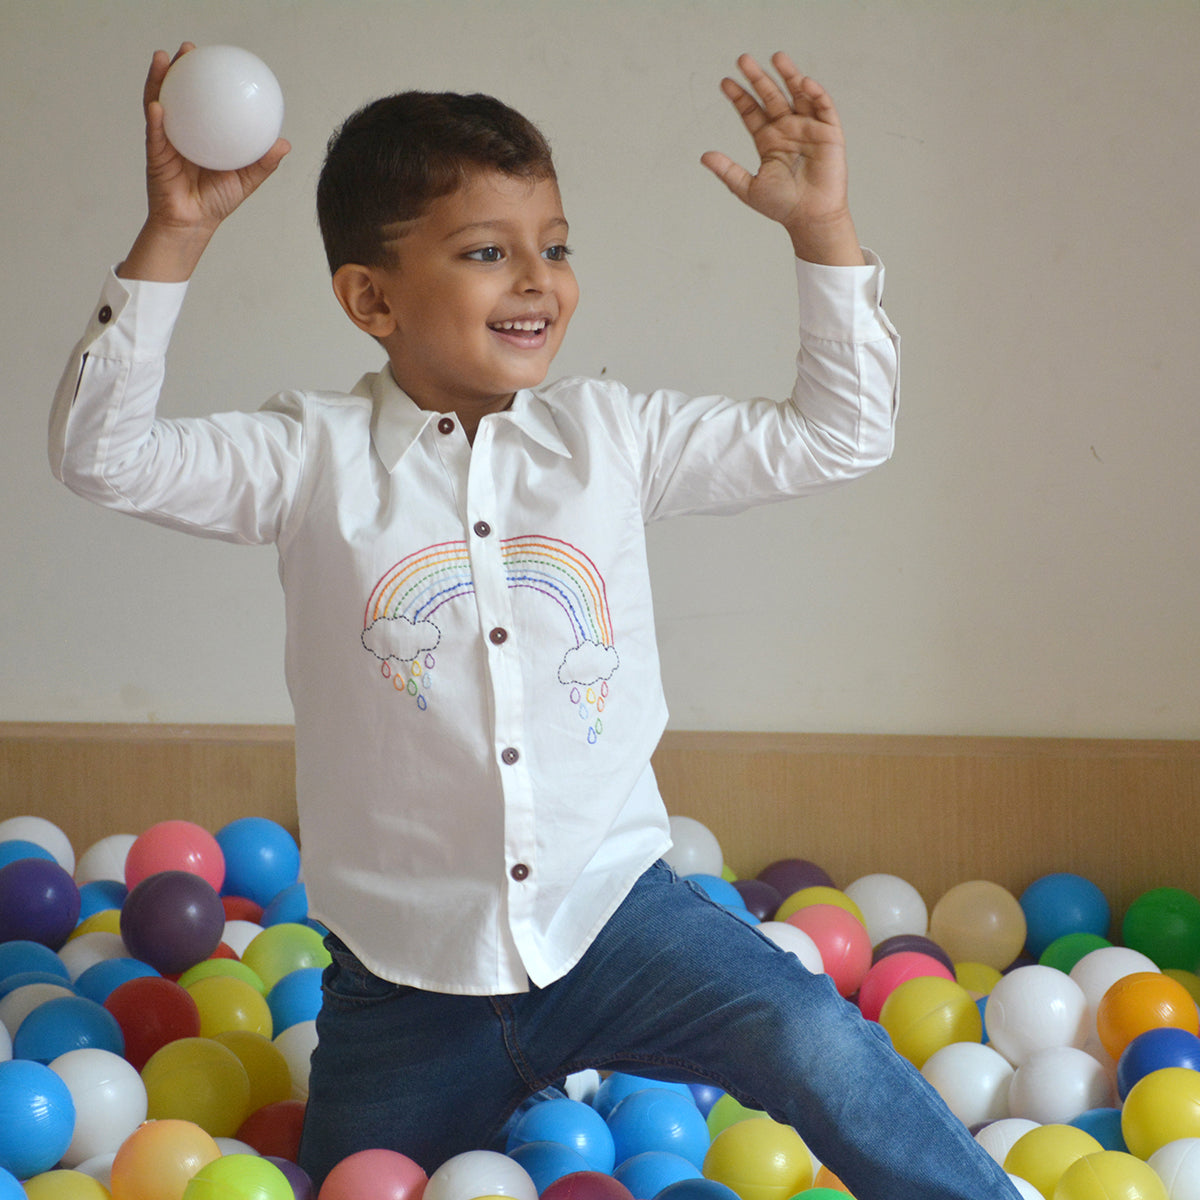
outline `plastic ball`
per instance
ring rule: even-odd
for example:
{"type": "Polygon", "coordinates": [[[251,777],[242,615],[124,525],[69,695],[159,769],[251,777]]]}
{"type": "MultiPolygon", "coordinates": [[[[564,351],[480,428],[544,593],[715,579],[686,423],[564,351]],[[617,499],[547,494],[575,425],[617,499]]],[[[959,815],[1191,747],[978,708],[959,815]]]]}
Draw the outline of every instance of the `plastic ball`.
{"type": "Polygon", "coordinates": [[[1083,990],[1088,1003],[1090,1019],[1094,1021],[1096,1010],[1105,993],[1120,978],[1137,972],[1153,972],[1160,970],[1153,961],[1141,952],[1122,946],[1111,946],[1097,949],[1083,956],[1069,972],[1070,976],[1083,990]]]}
{"type": "MultiPolygon", "coordinates": [[[[681,1180],[666,1187],[657,1194],[654,1200],[738,1200],[737,1193],[727,1186],[714,1180],[701,1178],[681,1180]]],[[[804,1194],[808,1200],[813,1200],[813,1193],[809,1191],[804,1194]]],[[[542,1200],[547,1200],[543,1194],[542,1200]]]]}
{"type": "Polygon", "coordinates": [[[215,839],[222,851],[225,863],[225,878],[221,891],[226,895],[245,897],[265,908],[282,890],[297,882],[300,866],[300,849],[291,833],[277,822],[261,817],[245,817],[230,822],[216,832],[215,839]]]}
{"type": "Polygon", "coordinates": [[[294,1162],[275,1156],[263,1156],[272,1163],[284,1174],[292,1188],[294,1200],[317,1200],[317,1192],[308,1174],[294,1162]]]}
{"type": "Polygon", "coordinates": [[[27,858],[39,858],[46,861],[55,862],[53,854],[47,849],[32,842],[18,839],[0,841],[0,868],[12,862],[27,858]]]}
{"type": "Polygon", "coordinates": [[[1008,1179],[1016,1190],[1020,1200],[1045,1200],[1040,1191],[1025,1180],[1015,1175],[1008,1174],[1008,1179]]]}
{"type": "Polygon", "coordinates": [[[977,999],[985,998],[991,992],[1002,977],[1002,973],[986,964],[976,963],[958,963],[954,969],[954,978],[977,999]]]}
{"type": "Polygon", "coordinates": [[[1126,946],[1146,954],[1160,968],[1173,968],[1195,971],[1200,964],[1200,898],[1179,888],[1164,887],[1147,891],[1136,898],[1127,909],[1122,924],[1121,939],[1126,946]]]}
{"type": "Polygon", "coordinates": [[[0,1063],[0,1167],[21,1179],[49,1170],[59,1162],[70,1143],[76,1116],[73,1100],[66,1083],[46,1065],[28,1060],[14,1059],[0,1063]]]}
{"type": "Polygon", "coordinates": [[[743,1105],[727,1092],[716,1100],[706,1116],[710,1139],[715,1139],[722,1131],[738,1121],[762,1117],[766,1115],[763,1111],[749,1108],[743,1105]]]}
{"type": "Polygon", "coordinates": [[[1048,967],[1032,965],[1016,969],[1003,976],[988,995],[985,1007],[985,1019],[990,1045],[1018,1066],[1038,1051],[1057,1046],[1084,1047],[1089,1033],[1087,1002],[1082,989],[1067,975],[1048,967]]]}
{"type": "Polygon", "coordinates": [[[59,983],[56,976],[24,975],[10,978],[8,982],[15,985],[0,1000],[0,1023],[8,1030],[18,1030],[26,1018],[39,1007],[53,999],[74,997],[75,993],[69,984],[59,983]]]}
{"type": "Polygon", "coordinates": [[[785,922],[810,935],[820,954],[824,971],[832,980],[839,993],[846,998],[858,990],[871,964],[871,945],[865,926],[845,908],[831,904],[814,904],[802,907],[786,917],[785,922]]]}
{"type": "Polygon", "coordinates": [[[284,108],[281,87],[266,64],[247,50],[235,46],[213,45],[198,48],[177,59],[164,78],[160,92],[165,134],[181,155],[200,166],[215,170],[236,170],[258,161],[277,140],[282,125],[284,108]]]}
{"type": "Polygon", "coordinates": [[[795,955],[811,974],[820,974],[825,971],[819,948],[809,934],[786,922],[767,921],[759,925],[758,930],[782,949],[795,955]]]}
{"type": "Polygon", "coordinates": [[[615,1168],[613,1177],[627,1189],[636,1200],[651,1200],[667,1187],[683,1180],[701,1178],[701,1172],[693,1163],[679,1155],[664,1151],[648,1151],[628,1159],[615,1168]]]}
{"type": "Polygon", "coordinates": [[[625,1186],[608,1174],[588,1171],[566,1175],[552,1182],[540,1195],[540,1200],[633,1200],[632,1194],[625,1186]]]}
{"type": "Polygon", "coordinates": [[[288,1099],[274,1102],[252,1109],[237,1131],[237,1139],[250,1146],[261,1155],[282,1157],[295,1161],[298,1154],[306,1104],[302,1101],[288,1099]]]}
{"type": "Polygon", "coordinates": [[[1119,1108],[1111,1107],[1094,1108],[1080,1113],[1067,1123],[1093,1136],[1105,1150],[1127,1150],[1121,1131],[1121,1113],[1119,1108]]]}
{"type": "Polygon", "coordinates": [[[858,1003],[864,1017],[877,1021],[883,1004],[894,989],[908,979],[931,976],[954,979],[954,975],[940,960],[918,952],[907,951],[885,956],[868,969],[859,986],[858,1003]]]}
{"type": "Polygon", "coordinates": [[[872,964],[878,963],[882,959],[895,953],[908,952],[922,953],[934,958],[943,963],[949,971],[954,972],[957,966],[947,952],[929,937],[915,934],[898,934],[888,938],[874,946],[872,952],[872,964]]]}
{"type": "Polygon", "coordinates": [[[616,1162],[620,1163],[638,1154],[653,1151],[663,1151],[679,1155],[691,1162],[698,1168],[702,1167],[711,1139],[706,1121],[691,1097],[663,1089],[649,1088],[632,1093],[619,1102],[608,1115],[607,1122],[612,1138],[616,1162]]]}
{"type": "Polygon", "coordinates": [[[23,815],[0,820],[0,842],[19,840],[30,842],[45,849],[68,875],[74,874],[76,865],[76,858],[72,844],[64,831],[48,819],[34,815],[23,815]]]}
{"type": "Polygon", "coordinates": [[[982,962],[1001,970],[1011,965],[1021,951],[1026,939],[1026,919],[1019,902],[1009,891],[998,884],[983,879],[961,883],[948,890],[935,904],[930,915],[929,936],[946,950],[953,961],[982,962]]]}
{"type": "Polygon", "coordinates": [[[232,1051],[211,1039],[197,1037],[174,1040],[156,1052],[142,1069],[142,1078],[146,1088],[149,1118],[186,1120],[198,1125],[215,1138],[233,1136],[247,1115],[250,1091],[249,1077],[240,1060],[232,1051]]]}
{"type": "Polygon", "coordinates": [[[1066,1124],[1048,1124],[1038,1126],[1018,1138],[1008,1153],[1002,1165],[1005,1171],[1018,1176],[1032,1184],[1047,1198],[1052,1197],[1059,1180],[1071,1164],[1089,1154],[1101,1152],[1103,1148],[1097,1140],[1081,1130],[1066,1124]]]}
{"type": "Polygon", "coordinates": [[[253,938],[240,955],[242,962],[256,972],[268,990],[286,975],[296,970],[313,967],[325,968],[331,961],[331,955],[324,945],[322,934],[308,926],[289,923],[283,923],[264,929],[253,938]]]}
{"type": "MultiPolygon", "coordinates": [[[[385,1149],[367,1149],[350,1155],[337,1163],[327,1176],[319,1192],[321,1200],[362,1200],[366,1195],[375,1200],[418,1200],[427,1183],[426,1172],[411,1159],[400,1153],[385,1149]]],[[[460,1194],[457,1200],[470,1200],[465,1194],[460,1194]]]]}
{"type": "Polygon", "coordinates": [[[267,988],[255,971],[236,958],[221,957],[206,959],[190,968],[178,977],[177,982],[186,989],[199,979],[208,978],[213,976],[232,977],[243,981],[255,988],[262,995],[267,996],[267,988]]]}
{"type": "Polygon", "coordinates": [[[259,1034],[249,1031],[234,1030],[215,1035],[214,1040],[234,1053],[245,1069],[250,1082],[250,1094],[247,1111],[252,1114],[263,1106],[293,1099],[291,1072],[287,1060],[274,1042],[259,1034]]]}
{"type": "Polygon", "coordinates": [[[589,1165],[584,1157],[571,1147],[553,1141],[529,1141],[513,1146],[507,1154],[528,1173],[540,1195],[550,1184],[562,1177],[587,1170],[589,1165]]]}
{"type": "Polygon", "coordinates": [[[81,903],[78,887],[68,872],[55,861],[38,858],[23,858],[0,867],[0,942],[27,940],[41,943],[56,950],[66,942],[78,919],[81,903]]]}
{"type": "Polygon", "coordinates": [[[115,1153],[126,1138],[147,1118],[147,1101],[145,1088],[136,1069],[124,1059],[113,1053],[99,1049],[76,1049],[51,1061],[50,1067],[65,1083],[71,1095],[76,1114],[71,1141],[62,1156],[62,1163],[73,1168],[98,1154],[115,1153]]]}
{"type": "Polygon", "coordinates": [[[1171,1027],[1161,1027],[1149,1030],[1133,1038],[1122,1052],[1118,1061],[1116,1079],[1119,1096],[1123,1099],[1137,1081],[1154,1071],[1169,1067],[1178,1067],[1200,1071],[1200,1037],[1187,1030],[1171,1027]]]}
{"type": "Polygon", "coordinates": [[[1006,1118],[1010,1115],[1008,1093],[1015,1069],[1005,1058],[989,1046],[970,1042],[957,1042],[942,1047],[927,1058],[920,1072],[939,1094],[953,1113],[968,1127],[1006,1118]]]}
{"type": "Polygon", "coordinates": [[[757,1118],[733,1124],[715,1138],[704,1160],[703,1176],[729,1186],[743,1200],[786,1200],[812,1185],[814,1170],[812,1156],[797,1131],[768,1118],[757,1118]]]}
{"type": "Polygon", "coordinates": [[[119,911],[128,895],[128,890],[123,883],[115,880],[97,880],[79,885],[81,904],[80,921],[102,911],[111,910],[119,911]]]}
{"type": "Polygon", "coordinates": [[[285,1175],[275,1166],[257,1155],[233,1154],[224,1156],[204,1165],[187,1184],[183,1193],[183,1200],[294,1200],[294,1192],[285,1175]]]}
{"type": "Polygon", "coordinates": [[[1184,1068],[1163,1068],[1145,1076],[1130,1089],[1122,1107],[1122,1133],[1129,1151],[1140,1158],[1146,1159],[1167,1143],[1181,1138],[1200,1137],[1200,1073],[1184,1068]]]}
{"type": "Polygon", "coordinates": [[[1045,1124],[1068,1123],[1084,1112],[1111,1105],[1115,1097],[1110,1077],[1101,1063],[1083,1050],[1068,1045],[1041,1050],[1029,1056],[1016,1068],[1009,1090],[1009,1109],[1012,1116],[1023,1117],[1045,1124]]]}
{"type": "Polygon", "coordinates": [[[181,1200],[188,1182],[204,1165],[220,1158],[220,1150],[213,1138],[193,1122],[173,1119],[162,1119],[144,1123],[128,1137],[117,1152],[111,1170],[111,1190],[115,1200],[181,1200]]]}
{"type": "Polygon", "coordinates": [[[1087,954],[1094,950],[1111,946],[1111,941],[1099,935],[1085,932],[1076,932],[1063,935],[1053,940],[1041,953],[1038,958],[1039,964],[1057,969],[1069,974],[1078,962],[1087,954]]]}
{"type": "MultiPolygon", "coordinates": [[[[517,1200],[537,1200],[536,1188],[527,1171],[506,1155],[485,1149],[465,1152],[450,1158],[434,1171],[425,1187],[424,1200],[475,1200],[483,1196],[507,1196],[517,1200]]],[[[347,1200],[351,1200],[351,1192],[342,1193],[347,1200]]]]}
{"type": "Polygon", "coordinates": [[[1186,988],[1200,1006],[1200,976],[1192,971],[1186,971],[1176,968],[1164,968],[1163,973],[1179,982],[1186,988]]]}
{"type": "Polygon", "coordinates": [[[117,881],[124,885],[125,877],[125,866],[129,850],[137,839],[134,834],[116,834],[107,836],[92,844],[78,859],[74,873],[76,881],[81,885],[94,881],[117,881]]]}
{"type": "Polygon", "coordinates": [[[1138,1035],[1151,1029],[1169,1027],[1181,1029],[1193,1034],[1200,1034],[1200,1013],[1191,995],[1181,983],[1160,972],[1143,972],[1128,975],[1118,980],[1105,992],[1096,1009],[1096,1027],[1100,1041],[1114,1060],[1119,1059],[1128,1044],[1138,1035]]]}
{"type": "Polygon", "coordinates": [[[6,1169],[0,1166],[0,1200],[27,1200],[27,1195],[18,1180],[6,1169]]]}
{"type": "Polygon", "coordinates": [[[823,868],[809,860],[794,858],[776,860],[757,874],[757,878],[773,886],[784,898],[800,890],[812,886],[834,887],[834,881],[823,868]]]}
{"type": "MultiPolygon", "coordinates": [[[[584,1164],[572,1169],[611,1172],[616,1160],[613,1135],[604,1118],[591,1106],[582,1102],[563,1097],[542,1101],[529,1107],[514,1124],[509,1134],[506,1149],[509,1153],[526,1143],[547,1142],[562,1145],[580,1156],[584,1164]]],[[[539,1186],[539,1194],[543,1187],[537,1172],[519,1158],[539,1186]]],[[[572,1172],[560,1169],[553,1177],[572,1172]]]]}
{"type": "Polygon", "coordinates": [[[322,1003],[322,968],[310,967],[293,971],[281,978],[270,990],[266,997],[274,1031],[278,1033],[294,1024],[316,1018],[322,1003]]]}
{"type": "Polygon", "coordinates": [[[768,884],[756,879],[734,880],[733,885],[741,898],[744,905],[760,922],[768,921],[773,919],[782,900],[777,890],[768,884]]]}
{"type": "Polygon", "coordinates": [[[809,906],[829,905],[841,908],[852,915],[865,929],[865,921],[862,913],[857,904],[839,889],[822,886],[812,886],[800,889],[784,898],[776,912],[776,920],[785,921],[793,914],[809,906]]]}
{"type": "Polygon", "coordinates": [[[847,897],[857,905],[861,912],[873,946],[893,936],[907,934],[924,935],[928,927],[928,909],[919,891],[911,884],[895,875],[878,873],[863,876],[849,884],[844,890],[847,897]]]}
{"type": "Polygon", "coordinates": [[[48,973],[60,976],[63,982],[70,982],[69,972],[58,954],[43,943],[24,939],[0,942],[0,986],[11,976],[37,972],[48,973]]]}
{"type": "Polygon", "coordinates": [[[292,1084],[292,1098],[308,1099],[310,1058],[317,1044],[316,1021],[305,1021],[291,1026],[273,1038],[273,1045],[280,1051],[288,1066],[292,1084]]]}
{"type": "Polygon", "coordinates": [[[109,1200],[110,1194],[107,1188],[94,1178],[79,1171],[65,1168],[43,1173],[23,1182],[25,1200],[109,1200]]]}
{"type": "Polygon", "coordinates": [[[178,1039],[199,1037],[200,1019],[196,1003],[188,993],[175,982],[159,977],[142,977],[127,981],[113,990],[103,1004],[121,1027],[124,1039],[124,1058],[140,1071],[154,1054],[165,1045],[178,1039]]]}
{"type": "Polygon", "coordinates": [[[623,1072],[611,1072],[600,1084],[592,1101],[592,1107],[605,1119],[619,1102],[632,1093],[649,1088],[660,1088],[670,1091],[675,1091],[684,1096],[691,1097],[691,1091],[687,1084],[653,1080],[623,1072]]]}
{"type": "Polygon", "coordinates": [[[896,1051],[920,1069],[935,1051],[954,1042],[981,1042],[982,1024],[978,1007],[967,991],[954,981],[932,976],[909,979],[894,989],[882,1006],[879,1021],[889,1035],[896,1051]]]}
{"type": "Polygon", "coordinates": [[[125,866],[125,882],[131,893],[137,885],[154,874],[181,871],[196,875],[208,882],[214,891],[220,891],[225,873],[223,852],[213,835],[195,823],[183,820],[166,820],[152,826],[137,837],[127,854],[125,866]]]}
{"type": "Polygon", "coordinates": [[[186,989],[196,1004],[200,1019],[200,1037],[213,1038],[218,1034],[238,1030],[254,1032],[268,1038],[273,1036],[273,1023],[270,1009],[264,995],[250,983],[229,975],[216,974],[194,980],[186,989]]]}
{"type": "Polygon", "coordinates": [[[179,870],[169,870],[153,874],[137,883],[132,889],[121,912],[120,931],[132,955],[148,963],[165,975],[177,975],[212,954],[220,942],[225,920],[219,897],[210,883],[196,874],[179,870]]]}
{"type": "Polygon", "coordinates": [[[74,982],[79,994],[102,1005],[114,989],[133,978],[160,977],[154,968],[139,960],[126,957],[120,957],[101,960],[84,970],[74,982]]]}
{"type": "Polygon", "coordinates": [[[111,1013],[98,1003],[80,996],[64,996],[51,999],[40,1005],[21,1022],[13,1041],[13,1056],[46,1063],[72,1050],[91,1048],[105,1050],[117,1055],[123,1054],[124,1040],[120,1026],[111,1013]]]}
{"type": "Polygon", "coordinates": [[[1076,874],[1062,872],[1043,876],[1030,884],[1020,896],[1019,902],[1025,916],[1027,928],[1026,949],[1031,956],[1038,957],[1056,938],[1073,933],[1087,933],[1100,936],[1107,934],[1111,917],[1109,905],[1102,891],[1092,882],[1076,874]]]}
{"type": "Polygon", "coordinates": [[[278,892],[259,914],[258,921],[264,927],[284,923],[304,924],[308,917],[308,901],[306,885],[302,882],[297,881],[278,892]]]}
{"type": "Polygon", "coordinates": [[[718,839],[708,827],[696,819],[672,814],[669,818],[669,829],[672,845],[662,857],[680,876],[702,873],[720,877],[724,864],[723,853],[718,839]]]}
{"type": "Polygon", "coordinates": [[[1153,1153],[1147,1161],[1166,1186],[1169,1200],[1200,1200],[1200,1138],[1182,1138],[1165,1144],[1153,1153]]]}
{"type": "Polygon", "coordinates": [[[1003,1166],[1008,1153],[1019,1139],[1032,1129],[1039,1127],[1037,1123],[1029,1120],[1009,1117],[994,1121],[975,1132],[975,1140],[999,1165],[1003,1166]]]}
{"type": "Polygon", "coordinates": [[[1168,1194],[1162,1181],[1151,1167],[1132,1155],[1118,1151],[1106,1150],[1083,1157],[1071,1164],[1062,1175],[1053,1193],[1053,1200],[1110,1200],[1114,1197],[1124,1200],[1168,1200],[1168,1194]]]}

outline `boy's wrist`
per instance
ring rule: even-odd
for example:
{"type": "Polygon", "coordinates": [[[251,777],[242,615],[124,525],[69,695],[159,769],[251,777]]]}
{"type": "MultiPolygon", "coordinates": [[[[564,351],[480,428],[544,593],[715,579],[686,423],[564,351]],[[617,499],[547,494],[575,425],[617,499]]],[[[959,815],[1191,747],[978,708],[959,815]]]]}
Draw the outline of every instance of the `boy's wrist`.
{"type": "Polygon", "coordinates": [[[851,215],[848,211],[826,220],[819,222],[808,221],[785,224],[796,257],[818,265],[841,266],[861,266],[866,264],[851,215]]]}
{"type": "Polygon", "coordinates": [[[182,282],[189,279],[204,252],[215,230],[191,226],[186,227],[165,225],[148,220],[139,233],[129,253],[116,272],[119,277],[159,282],[182,282]]]}

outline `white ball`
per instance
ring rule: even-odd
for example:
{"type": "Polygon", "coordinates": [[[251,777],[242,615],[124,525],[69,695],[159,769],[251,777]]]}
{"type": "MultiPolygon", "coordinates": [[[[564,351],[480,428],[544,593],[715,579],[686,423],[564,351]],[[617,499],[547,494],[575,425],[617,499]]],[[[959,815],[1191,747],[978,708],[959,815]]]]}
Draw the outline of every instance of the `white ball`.
{"type": "Polygon", "coordinates": [[[80,857],[75,867],[75,880],[77,884],[103,880],[114,880],[123,884],[125,880],[125,863],[127,855],[137,836],[132,834],[114,834],[101,839],[88,848],[80,857]]]}
{"type": "Polygon", "coordinates": [[[73,874],[75,867],[75,853],[70,841],[63,830],[45,818],[30,815],[13,817],[0,821],[0,842],[15,840],[27,841],[43,848],[52,855],[60,867],[69,874],[73,874]]]}
{"type": "Polygon", "coordinates": [[[569,1098],[587,1104],[591,1104],[602,1081],[599,1072],[593,1068],[568,1075],[565,1081],[564,1090],[569,1098]]]}
{"type": "Polygon", "coordinates": [[[0,1062],[10,1061],[12,1057],[12,1043],[10,1031],[4,1023],[0,1021],[0,1062]]]}
{"type": "Polygon", "coordinates": [[[1013,1146],[1024,1134],[1038,1127],[1038,1123],[1027,1119],[1010,1117],[993,1122],[986,1126],[975,1135],[975,1141],[1001,1166],[1013,1146]]]}
{"type": "Polygon", "coordinates": [[[1116,1100],[1109,1074],[1099,1061],[1081,1049],[1065,1046],[1046,1049],[1033,1054],[1015,1070],[1009,1093],[1010,1115],[1031,1119],[1042,1124],[1067,1124],[1082,1113],[1095,1109],[1113,1107],[1116,1100]]]}
{"type": "Polygon", "coordinates": [[[1054,968],[1038,965],[1032,965],[1011,970],[996,983],[986,1002],[984,1020],[990,1045],[1015,1065],[1020,1065],[1037,1051],[1056,1046],[1083,1047],[1089,1032],[1087,1002],[1082,989],[1068,976],[1054,968]]]}
{"type": "Polygon", "coordinates": [[[697,820],[684,816],[670,816],[669,821],[669,831],[673,846],[663,855],[663,859],[681,876],[705,874],[721,877],[724,866],[723,854],[718,839],[704,824],[697,820]]]}
{"type": "Polygon", "coordinates": [[[119,933],[97,930],[71,938],[59,951],[59,958],[67,968],[71,981],[75,982],[83,972],[97,963],[111,959],[132,957],[119,933]]]}
{"type": "Polygon", "coordinates": [[[147,1092],[138,1071],[120,1055],[97,1048],[81,1048],[64,1053],[50,1062],[49,1066],[66,1084],[75,1106],[76,1116],[73,1137],[61,1160],[67,1167],[74,1167],[101,1154],[115,1154],[122,1144],[147,1117],[147,1092]]]}
{"type": "Polygon", "coordinates": [[[1008,1177],[1010,1181],[1016,1189],[1022,1200],[1045,1200],[1042,1193],[1032,1184],[1027,1181],[1009,1173],[1008,1177]]]}
{"type": "Polygon", "coordinates": [[[1165,1144],[1153,1153],[1147,1161],[1149,1166],[1157,1173],[1167,1189],[1168,1200],[1200,1200],[1200,1138],[1182,1138],[1165,1144]]]}
{"type": "Polygon", "coordinates": [[[112,1168],[115,1157],[114,1152],[95,1156],[81,1163],[74,1169],[80,1173],[96,1180],[111,1191],[111,1182],[112,1168]]]}
{"type": "Polygon", "coordinates": [[[1108,946],[1092,951],[1082,957],[1071,970],[1070,976],[1082,989],[1087,1000],[1090,1022],[1094,1023],[1097,1008],[1106,991],[1119,979],[1137,972],[1159,972],[1160,968],[1147,956],[1131,948],[1119,946],[1108,946]]]}
{"type": "Polygon", "coordinates": [[[307,1100],[309,1088],[309,1073],[311,1056],[317,1045],[316,1020],[307,1020],[290,1026],[274,1037],[273,1043],[282,1054],[287,1064],[292,1083],[292,1099],[307,1100]]]}
{"type": "Polygon", "coordinates": [[[991,1047],[977,1043],[961,1042],[948,1044],[934,1052],[923,1064],[921,1073],[940,1095],[952,1112],[968,1127],[1009,1117],[1009,1088],[1014,1072],[1013,1065],[991,1047]]]}
{"type": "Polygon", "coordinates": [[[537,1188],[527,1171],[506,1154],[485,1150],[475,1150],[459,1154],[446,1161],[430,1177],[424,1192],[424,1200],[469,1200],[482,1196],[504,1196],[519,1200],[538,1200],[537,1188]]]}
{"type": "Polygon", "coordinates": [[[216,170],[231,170],[245,167],[261,158],[277,140],[282,126],[284,107],[282,93],[273,73],[257,56],[236,46],[215,45],[200,47],[181,56],[172,64],[162,83],[160,93],[166,137],[181,155],[199,166],[216,170]]]}
{"type": "Polygon", "coordinates": [[[64,982],[62,985],[49,983],[35,983],[23,985],[15,988],[0,1000],[0,1021],[14,1037],[17,1033],[21,1024],[32,1011],[47,1001],[65,996],[74,996],[78,994],[64,982]]]}
{"type": "Polygon", "coordinates": [[[261,1158],[260,1152],[249,1144],[234,1137],[216,1137],[214,1140],[223,1157],[233,1155],[247,1155],[261,1158]]]}
{"type": "Polygon", "coordinates": [[[824,964],[818,947],[810,935],[790,923],[769,921],[761,923],[757,926],[758,931],[783,949],[796,955],[807,970],[813,974],[824,974],[824,964]]]}
{"type": "Polygon", "coordinates": [[[221,940],[233,950],[240,960],[248,946],[263,930],[263,926],[254,922],[240,919],[233,919],[225,922],[221,940]]]}
{"type": "Polygon", "coordinates": [[[889,937],[908,934],[925,935],[928,928],[928,911],[924,899],[914,886],[901,878],[888,874],[871,874],[859,878],[845,888],[844,893],[856,903],[862,913],[872,946],[878,945],[889,937]]]}

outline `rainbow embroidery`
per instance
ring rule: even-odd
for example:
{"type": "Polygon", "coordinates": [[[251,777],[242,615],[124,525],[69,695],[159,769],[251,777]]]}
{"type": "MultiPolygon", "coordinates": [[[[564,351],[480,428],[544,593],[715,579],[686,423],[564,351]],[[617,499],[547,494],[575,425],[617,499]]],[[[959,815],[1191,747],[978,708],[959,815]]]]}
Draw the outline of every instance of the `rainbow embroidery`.
{"type": "MultiPolygon", "coordinates": [[[[608,696],[608,681],[619,665],[603,577],[589,556],[568,542],[543,535],[525,535],[500,542],[507,587],[531,589],[556,607],[566,647],[556,675],[588,728],[588,740],[594,742],[603,729],[602,715],[608,696]]],[[[413,697],[421,711],[428,706],[441,631],[434,617],[443,606],[475,592],[466,541],[451,541],[424,548],[397,562],[376,584],[366,604],[361,644],[381,662],[381,673],[396,689],[413,697]]]]}

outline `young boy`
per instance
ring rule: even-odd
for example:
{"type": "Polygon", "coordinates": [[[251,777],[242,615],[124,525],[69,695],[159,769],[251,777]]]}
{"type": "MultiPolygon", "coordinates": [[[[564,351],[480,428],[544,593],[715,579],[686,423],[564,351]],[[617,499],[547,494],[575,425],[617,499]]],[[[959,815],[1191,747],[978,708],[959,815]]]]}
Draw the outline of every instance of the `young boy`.
{"type": "Polygon", "coordinates": [[[643,541],[645,522],[678,513],[718,512],[807,493],[856,476],[890,456],[896,389],[896,338],[879,305],[882,271],[860,251],[848,209],[842,131],[829,96],[779,54],[779,84],[748,55],[739,62],[751,88],[722,81],[762,159],[754,175],[715,152],[702,159],[744,203],[784,226],[798,261],[802,329],[797,386],[786,403],[630,393],[611,381],[543,382],[577,303],[565,219],[547,144],[525,119],[491,98],[405,93],[352,116],[330,143],[317,203],[337,297],[350,319],[382,345],[388,365],[345,394],[280,394],[259,412],[170,421],[154,417],[167,342],[187,280],[216,228],[281,162],[286,142],[244,171],[214,174],[183,161],[164,138],[157,93],[169,60],[159,52],[146,82],[149,215],[65,373],[50,425],[53,470],[83,496],[177,529],[278,548],[288,623],[286,670],[296,716],[298,811],[311,913],[333,931],[301,1159],[317,1185],[337,1161],[362,1147],[394,1147],[431,1171],[455,1153],[492,1144],[528,1096],[586,1067],[709,1080],[798,1130],[861,1200],[1012,1200],[1012,1185],[918,1076],[829,984],[656,861],[669,845],[666,815],[648,763],[665,722],[643,541]]]}

